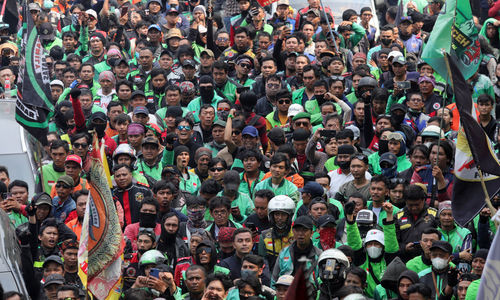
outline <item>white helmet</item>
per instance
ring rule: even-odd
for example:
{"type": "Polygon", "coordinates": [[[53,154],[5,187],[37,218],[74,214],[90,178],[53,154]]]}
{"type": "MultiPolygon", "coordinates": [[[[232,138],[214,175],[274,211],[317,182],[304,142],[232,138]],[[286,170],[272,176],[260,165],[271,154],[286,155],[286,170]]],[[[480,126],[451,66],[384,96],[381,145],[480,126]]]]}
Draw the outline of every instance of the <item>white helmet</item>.
{"type": "Polygon", "coordinates": [[[378,242],[382,245],[385,246],[384,239],[384,235],[383,231],[376,229],[372,229],[367,232],[364,242],[364,245],[367,245],[365,244],[372,241],[376,241],[378,242]]]}
{"type": "Polygon", "coordinates": [[[159,251],[154,249],[145,252],[141,257],[139,262],[139,266],[142,267],[149,264],[160,264],[164,263],[166,259],[164,255],[159,251]]]}
{"type": "Polygon", "coordinates": [[[116,160],[118,155],[122,154],[126,154],[128,155],[134,160],[136,159],[135,150],[128,144],[121,144],[119,145],[118,145],[113,154],[113,160],[116,160]]]}
{"type": "Polygon", "coordinates": [[[326,250],[321,253],[318,259],[318,266],[320,266],[320,270],[319,272],[320,278],[328,280],[345,280],[346,276],[346,271],[348,267],[349,269],[350,264],[348,259],[346,255],[341,251],[335,248],[331,248],[326,250]],[[328,266],[322,267],[322,263],[328,265],[330,260],[335,260],[336,264],[340,264],[340,269],[337,270],[336,266],[333,264],[331,270],[328,269],[328,266]]]}
{"type": "Polygon", "coordinates": [[[279,195],[274,197],[269,201],[268,206],[268,216],[271,221],[271,214],[274,212],[280,211],[286,213],[290,216],[294,215],[295,209],[295,204],[293,200],[289,197],[285,195],[279,195]]]}

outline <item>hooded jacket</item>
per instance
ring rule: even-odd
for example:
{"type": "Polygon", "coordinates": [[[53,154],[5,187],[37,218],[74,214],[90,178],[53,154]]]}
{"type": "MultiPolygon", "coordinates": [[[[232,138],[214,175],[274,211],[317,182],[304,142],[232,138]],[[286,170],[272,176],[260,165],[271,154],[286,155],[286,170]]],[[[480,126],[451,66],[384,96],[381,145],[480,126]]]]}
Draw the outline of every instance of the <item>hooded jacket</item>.
{"type": "Polygon", "coordinates": [[[403,272],[407,270],[406,266],[400,258],[396,257],[388,266],[381,279],[379,284],[376,287],[374,293],[374,299],[387,299],[391,298],[396,297],[398,289],[399,276],[403,272]]]}

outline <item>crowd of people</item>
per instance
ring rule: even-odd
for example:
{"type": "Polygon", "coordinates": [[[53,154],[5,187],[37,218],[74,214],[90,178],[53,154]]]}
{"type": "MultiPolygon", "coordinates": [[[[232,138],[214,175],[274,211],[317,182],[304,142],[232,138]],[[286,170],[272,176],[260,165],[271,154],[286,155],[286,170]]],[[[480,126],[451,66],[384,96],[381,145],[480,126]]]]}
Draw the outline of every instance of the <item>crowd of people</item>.
{"type": "MultiPolygon", "coordinates": [[[[285,0],[263,7],[252,0],[117,0],[91,1],[45,0],[17,6],[30,11],[46,54],[54,113],[48,126],[47,140],[34,191],[29,190],[26,178],[10,178],[8,169],[0,166],[0,206],[8,215],[21,247],[22,275],[28,292],[26,296],[3,283],[3,299],[78,300],[89,296],[78,272],[78,250],[89,194],[90,153],[95,138],[104,150],[112,178],[112,197],[126,244],[122,264],[121,291],[123,299],[187,299],[191,300],[284,299],[287,292],[298,294],[292,280],[302,266],[310,299],[475,299],[495,230],[491,209],[485,207],[467,226],[455,223],[451,204],[454,181],[454,152],[460,122],[451,86],[420,55],[446,1],[404,1],[404,14],[398,12],[397,0],[386,0],[383,7],[336,10],[340,7],[322,7],[319,0],[300,1],[300,8],[285,0]],[[378,18],[378,28],[373,26],[372,18],[378,18]]],[[[477,111],[477,121],[495,145],[499,142],[496,116],[500,97],[500,66],[496,66],[500,47],[500,1],[470,1],[483,57],[477,72],[468,79],[477,111]]],[[[0,23],[0,91],[5,99],[16,97],[22,33],[9,34],[9,25],[0,23]]],[[[493,207],[500,207],[500,197],[492,198],[493,207]]]]}

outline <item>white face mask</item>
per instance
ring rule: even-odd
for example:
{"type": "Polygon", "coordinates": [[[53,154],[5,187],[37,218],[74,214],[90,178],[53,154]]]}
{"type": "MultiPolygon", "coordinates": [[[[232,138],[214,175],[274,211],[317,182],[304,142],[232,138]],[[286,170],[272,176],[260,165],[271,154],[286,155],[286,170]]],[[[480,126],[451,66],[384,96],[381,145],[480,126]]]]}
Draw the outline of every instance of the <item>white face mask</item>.
{"type": "Polygon", "coordinates": [[[373,246],[371,246],[366,248],[367,253],[370,258],[375,259],[379,257],[382,253],[383,249],[379,247],[373,246]]]}
{"type": "Polygon", "coordinates": [[[438,257],[436,258],[431,259],[432,265],[436,270],[441,270],[445,269],[448,265],[448,260],[441,258],[438,257]]]}

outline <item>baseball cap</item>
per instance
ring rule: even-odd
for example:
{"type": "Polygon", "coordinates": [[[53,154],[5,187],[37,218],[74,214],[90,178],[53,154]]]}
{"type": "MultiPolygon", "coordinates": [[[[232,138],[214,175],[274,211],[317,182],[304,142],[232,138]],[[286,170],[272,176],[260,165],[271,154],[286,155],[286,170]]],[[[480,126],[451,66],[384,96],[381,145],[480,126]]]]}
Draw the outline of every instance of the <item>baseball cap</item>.
{"type": "Polygon", "coordinates": [[[356,126],[352,124],[350,125],[345,127],[345,129],[351,130],[352,131],[354,135],[354,139],[356,140],[360,138],[360,129],[356,126]]]}
{"type": "Polygon", "coordinates": [[[143,91],[141,90],[136,90],[132,93],[131,98],[132,99],[136,96],[141,96],[145,97],[145,95],[143,91]]]}
{"type": "Polygon", "coordinates": [[[281,5],[285,5],[289,6],[289,0],[280,0],[278,1],[277,2],[277,6],[281,5]]]}
{"type": "Polygon", "coordinates": [[[194,68],[196,67],[196,63],[193,60],[187,59],[182,63],[182,67],[189,66],[193,67],[194,68]]]}
{"type": "Polygon", "coordinates": [[[334,57],[337,55],[332,51],[326,49],[322,51],[319,56],[321,57],[319,58],[321,58],[325,56],[334,57]]]}
{"type": "Polygon", "coordinates": [[[397,163],[397,158],[394,154],[390,152],[385,152],[387,153],[382,154],[379,160],[379,162],[380,166],[383,162],[386,162],[392,166],[396,165],[397,163]]]}
{"type": "Polygon", "coordinates": [[[406,113],[407,111],[407,107],[403,104],[399,103],[395,103],[397,104],[392,105],[390,111],[393,112],[397,110],[400,110],[406,113]]]}
{"type": "Polygon", "coordinates": [[[56,80],[58,79],[51,81],[50,84],[51,86],[55,85],[60,86],[64,89],[64,85],[62,81],[60,80],[56,80]]]}
{"type": "Polygon", "coordinates": [[[413,22],[412,17],[410,16],[401,16],[400,21],[401,23],[406,22],[414,23],[413,22]]]}
{"type": "Polygon", "coordinates": [[[226,122],[220,119],[216,120],[218,121],[215,121],[212,127],[219,126],[223,127],[224,129],[226,126],[226,122]]]}
{"type": "Polygon", "coordinates": [[[388,60],[392,59],[391,58],[391,57],[394,58],[398,56],[403,56],[403,55],[400,51],[394,50],[395,51],[390,51],[388,55],[388,60]]]}
{"type": "Polygon", "coordinates": [[[67,162],[72,162],[77,163],[81,168],[82,166],[82,160],[80,156],[73,154],[66,156],[65,164],[67,162]]]}
{"type": "Polygon", "coordinates": [[[63,276],[59,274],[51,274],[45,278],[45,281],[43,286],[44,288],[49,286],[50,285],[54,284],[63,285],[65,282],[65,280],[63,276]]]}
{"type": "Polygon", "coordinates": [[[423,129],[421,133],[422,138],[423,137],[427,137],[444,138],[444,134],[440,127],[436,125],[429,125],[423,129]]]}
{"type": "Polygon", "coordinates": [[[275,286],[280,285],[286,286],[290,286],[292,284],[294,277],[291,275],[284,275],[280,276],[275,284],[275,286]]]}
{"type": "Polygon", "coordinates": [[[35,10],[36,11],[41,11],[41,8],[39,4],[37,3],[30,3],[28,6],[28,10],[31,11],[35,10]]]}
{"type": "Polygon", "coordinates": [[[402,65],[406,65],[407,62],[405,57],[401,55],[402,56],[398,56],[393,59],[392,64],[398,63],[402,65]]]}
{"type": "Polygon", "coordinates": [[[284,130],[280,127],[273,127],[267,134],[268,138],[273,142],[276,144],[284,144],[286,140],[285,139],[285,134],[284,130]]]}
{"type": "Polygon", "coordinates": [[[200,57],[204,54],[206,54],[211,57],[213,58],[215,57],[213,51],[209,49],[205,49],[200,53],[200,57]]]}
{"type": "Polygon", "coordinates": [[[50,262],[54,262],[62,266],[63,266],[63,262],[60,256],[56,255],[50,255],[45,259],[43,263],[43,267],[45,268],[46,264],[48,264],[50,262]]]}
{"type": "Polygon", "coordinates": [[[129,66],[127,60],[123,58],[116,60],[114,64],[115,67],[118,66],[123,63],[127,65],[128,66],[129,66]]]}
{"type": "Polygon", "coordinates": [[[142,143],[143,146],[147,144],[151,144],[154,145],[159,146],[158,139],[154,137],[150,136],[145,138],[144,139],[142,143]]]}
{"type": "Polygon", "coordinates": [[[51,40],[54,38],[55,38],[54,30],[51,24],[52,23],[42,23],[39,28],[39,31],[40,39],[45,40],[51,40]]]}
{"type": "Polygon", "coordinates": [[[295,221],[293,225],[293,229],[294,228],[301,226],[304,227],[308,229],[312,229],[314,225],[313,222],[313,221],[309,216],[305,215],[298,217],[295,221]]]}
{"type": "Polygon", "coordinates": [[[228,190],[237,191],[239,187],[241,180],[240,182],[240,177],[238,172],[234,170],[230,170],[226,172],[223,177],[223,181],[226,189],[228,190]]]}
{"type": "Polygon", "coordinates": [[[87,14],[95,18],[96,19],[98,18],[97,15],[96,11],[92,9],[88,9],[86,12],[87,14]]]}
{"type": "Polygon", "coordinates": [[[327,214],[328,215],[324,215],[320,217],[319,216],[317,223],[319,227],[323,227],[327,225],[328,224],[332,224],[336,225],[336,220],[334,216],[327,214]]]}
{"type": "Polygon", "coordinates": [[[44,204],[46,204],[52,207],[52,199],[49,194],[45,193],[38,193],[32,198],[32,202],[35,201],[35,205],[38,206],[44,204]]]}
{"type": "Polygon", "coordinates": [[[166,36],[166,40],[167,40],[171,38],[178,37],[176,38],[181,38],[183,37],[181,32],[180,29],[176,28],[173,28],[169,30],[166,36]]]}
{"type": "Polygon", "coordinates": [[[243,129],[242,134],[242,136],[247,135],[249,135],[253,137],[258,137],[258,133],[257,129],[253,126],[247,126],[243,129]]]}
{"type": "Polygon", "coordinates": [[[134,108],[133,113],[134,115],[141,114],[149,115],[149,112],[147,108],[143,106],[136,106],[138,107],[134,108]]]}
{"type": "Polygon", "coordinates": [[[291,104],[288,110],[288,112],[287,116],[289,117],[293,117],[299,113],[304,112],[304,108],[299,104],[291,104]]]}
{"type": "Polygon", "coordinates": [[[66,175],[62,175],[57,181],[57,182],[61,182],[71,187],[74,187],[74,181],[70,176],[66,175]]]}
{"type": "Polygon", "coordinates": [[[440,240],[435,240],[437,241],[433,241],[432,245],[430,248],[431,252],[434,249],[439,249],[444,251],[449,254],[452,254],[452,247],[448,242],[440,240]]]}
{"type": "Polygon", "coordinates": [[[161,32],[161,27],[160,29],[159,25],[155,24],[153,24],[148,27],[148,31],[152,29],[155,29],[161,32]]]}
{"type": "Polygon", "coordinates": [[[310,181],[306,183],[303,188],[302,188],[298,190],[302,193],[306,193],[311,194],[312,198],[319,197],[323,196],[324,192],[324,190],[322,186],[318,183],[314,181],[310,181]]]}

